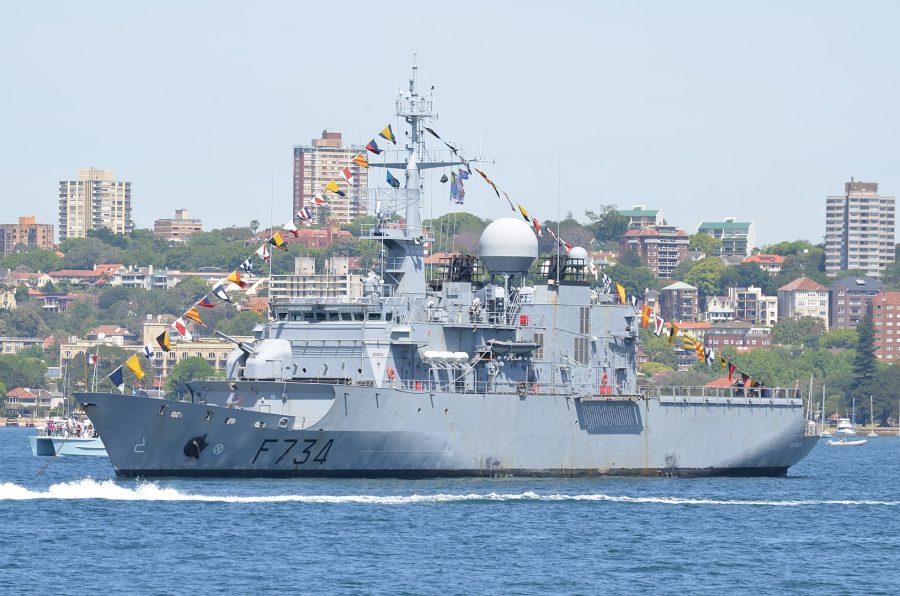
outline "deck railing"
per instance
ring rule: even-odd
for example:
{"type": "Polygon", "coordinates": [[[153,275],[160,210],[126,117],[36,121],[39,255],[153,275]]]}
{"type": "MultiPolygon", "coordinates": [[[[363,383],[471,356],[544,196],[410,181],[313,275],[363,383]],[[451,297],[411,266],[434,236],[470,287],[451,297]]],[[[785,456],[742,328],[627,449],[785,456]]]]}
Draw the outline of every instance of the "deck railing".
{"type": "Polygon", "coordinates": [[[639,392],[647,397],[683,397],[720,398],[753,397],[779,399],[802,398],[800,389],[790,388],[755,387],[751,388],[733,387],[676,386],[672,387],[652,386],[639,386],[639,392]]]}

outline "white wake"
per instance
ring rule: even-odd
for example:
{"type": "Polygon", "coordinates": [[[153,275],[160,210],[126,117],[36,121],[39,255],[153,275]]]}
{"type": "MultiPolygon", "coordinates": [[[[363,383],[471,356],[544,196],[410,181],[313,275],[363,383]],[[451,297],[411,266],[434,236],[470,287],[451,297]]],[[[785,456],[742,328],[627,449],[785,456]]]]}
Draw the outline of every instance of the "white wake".
{"type": "Polygon", "coordinates": [[[56,500],[165,501],[184,501],[238,503],[291,503],[397,505],[487,501],[492,502],[543,501],[568,502],[589,501],[643,504],[786,507],[827,506],[899,506],[900,501],[856,500],[778,500],[760,499],[756,500],[696,498],[656,496],[640,497],[599,494],[541,494],[530,491],[519,493],[488,493],[412,495],[283,495],[237,496],[190,494],[171,488],[162,487],[155,483],[142,483],[132,487],[123,486],[110,480],[99,482],[89,479],[56,484],[43,491],[35,491],[13,483],[0,483],[0,501],[19,501],[43,499],[56,500]]]}

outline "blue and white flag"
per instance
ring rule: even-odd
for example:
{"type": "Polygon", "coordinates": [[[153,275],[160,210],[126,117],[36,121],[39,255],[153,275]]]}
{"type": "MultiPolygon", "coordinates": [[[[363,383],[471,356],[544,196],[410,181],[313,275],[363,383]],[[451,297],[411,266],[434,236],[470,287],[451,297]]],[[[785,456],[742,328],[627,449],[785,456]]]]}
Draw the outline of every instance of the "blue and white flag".
{"type": "Polygon", "coordinates": [[[212,293],[219,299],[230,303],[231,301],[230,297],[225,290],[223,284],[219,284],[213,288],[212,293]]]}
{"type": "Polygon", "coordinates": [[[390,171],[387,171],[387,175],[386,178],[389,185],[394,188],[399,188],[400,186],[400,181],[396,178],[394,177],[390,171]]]}
{"type": "Polygon", "coordinates": [[[119,389],[120,393],[124,393],[125,383],[124,385],[123,370],[123,366],[121,365],[111,373],[108,376],[113,385],[119,389]]]}
{"type": "Polygon", "coordinates": [[[250,257],[242,263],[239,268],[246,272],[252,277],[253,273],[252,274],[253,264],[253,263],[250,257]]]}

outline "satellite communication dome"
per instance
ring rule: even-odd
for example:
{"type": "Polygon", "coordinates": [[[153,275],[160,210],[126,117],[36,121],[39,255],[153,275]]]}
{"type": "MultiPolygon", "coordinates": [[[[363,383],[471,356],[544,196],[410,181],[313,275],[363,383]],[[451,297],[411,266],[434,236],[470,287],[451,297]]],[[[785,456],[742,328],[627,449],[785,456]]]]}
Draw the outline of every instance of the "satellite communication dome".
{"type": "Polygon", "coordinates": [[[581,262],[576,264],[579,266],[586,266],[589,261],[589,256],[586,250],[582,247],[576,246],[569,251],[567,256],[568,260],[576,260],[581,262]]]}
{"type": "Polygon", "coordinates": [[[538,255],[538,241],[531,227],[521,219],[513,218],[503,218],[495,221],[487,226],[480,237],[478,249],[479,258],[487,270],[493,274],[514,274],[527,272],[538,255]]]}

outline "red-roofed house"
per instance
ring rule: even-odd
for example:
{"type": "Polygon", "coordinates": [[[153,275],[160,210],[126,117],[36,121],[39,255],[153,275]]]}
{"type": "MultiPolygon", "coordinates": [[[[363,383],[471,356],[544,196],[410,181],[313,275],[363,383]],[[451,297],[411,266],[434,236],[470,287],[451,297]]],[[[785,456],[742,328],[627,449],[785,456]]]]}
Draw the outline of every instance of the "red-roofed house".
{"type": "Polygon", "coordinates": [[[780,272],[784,262],[784,257],[779,255],[771,254],[764,254],[760,253],[746,257],[742,261],[742,263],[751,263],[756,264],[763,270],[767,272],[771,275],[775,275],[780,272]]]}
{"type": "Polygon", "coordinates": [[[111,279],[118,272],[126,268],[121,264],[102,264],[96,266],[91,270],[69,270],[67,269],[49,272],[47,275],[51,277],[54,281],[67,281],[74,285],[87,285],[94,284],[102,279],[111,279]]]}
{"type": "Polygon", "coordinates": [[[89,331],[86,336],[87,341],[95,341],[99,343],[121,346],[135,342],[137,336],[126,328],[115,325],[101,325],[89,331]]]}
{"type": "Polygon", "coordinates": [[[40,410],[44,413],[51,409],[60,407],[63,402],[63,396],[57,393],[52,393],[43,389],[34,389],[18,387],[7,392],[4,401],[4,407],[8,415],[15,416],[24,416],[28,417],[36,415],[40,410]]]}
{"type": "Polygon", "coordinates": [[[268,312],[268,297],[261,297],[260,296],[249,298],[243,306],[243,308],[262,316],[267,316],[268,312]]]}

